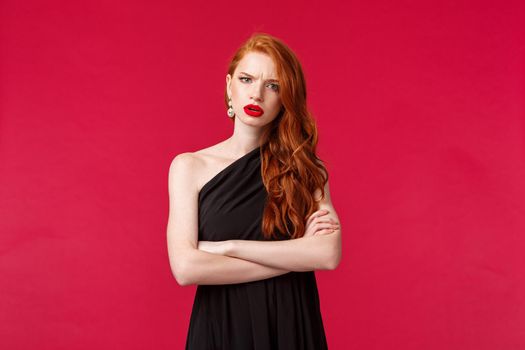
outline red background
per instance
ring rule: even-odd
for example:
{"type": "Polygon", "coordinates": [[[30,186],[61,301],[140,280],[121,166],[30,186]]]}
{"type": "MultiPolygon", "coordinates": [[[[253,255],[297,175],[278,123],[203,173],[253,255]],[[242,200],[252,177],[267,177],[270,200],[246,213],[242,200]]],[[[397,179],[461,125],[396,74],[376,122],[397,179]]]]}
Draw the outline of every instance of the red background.
{"type": "Polygon", "coordinates": [[[170,160],[178,153],[200,149],[228,138],[233,130],[223,103],[226,66],[235,49],[254,31],[268,32],[284,40],[297,53],[306,73],[309,103],[320,127],[319,154],[329,168],[332,198],[343,227],[343,260],[336,271],[317,271],[323,316],[330,349],[525,349],[525,85],[525,10],[524,1],[369,1],[258,3],[236,2],[112,1],[2,1],[0,7],[0,340],[3,349],[183,349],[195,287],[180,287],[170,273],[165,238],[168,208],[167,177],[170,160]]]}

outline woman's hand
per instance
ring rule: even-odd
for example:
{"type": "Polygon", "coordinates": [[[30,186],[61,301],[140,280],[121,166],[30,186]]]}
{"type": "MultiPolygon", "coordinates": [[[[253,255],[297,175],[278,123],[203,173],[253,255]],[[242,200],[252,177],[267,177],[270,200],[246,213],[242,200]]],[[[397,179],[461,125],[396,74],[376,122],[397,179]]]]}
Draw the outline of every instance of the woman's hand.
{"type": "Polygon", "coordinates": [[[309,217],[306,224],[306,228],[304,236],[311,236],[321,234],[327,234],[332,233],[336,230],[340,228],[339,224],[334,219],[327,217],[329,218],[323,217],[330,212],[324,209],[315,212],[309,217]]]}
{"type": "Polygon", "coordinates": [[[204,251],[215,254],[224,255],[227,253],[231,245],[229,241],[198,241],[198,249],[204,251]]]}

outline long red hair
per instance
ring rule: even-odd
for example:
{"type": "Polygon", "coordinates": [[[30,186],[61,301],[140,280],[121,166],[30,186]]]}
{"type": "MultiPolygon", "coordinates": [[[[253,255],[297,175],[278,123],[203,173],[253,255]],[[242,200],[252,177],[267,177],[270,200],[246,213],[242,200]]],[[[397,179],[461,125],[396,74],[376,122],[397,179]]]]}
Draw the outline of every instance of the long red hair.
{"type": "MultiPolygon", "coordinates": [[[[266,33],[254,33],[248,39],[235,53],[230,62],[228,72],[232,77],[240,60],[249,52],[258,52],[266,54],[273,59],[279,81],[280,98],[283,106],[277,117],[265,129],[262,136],[263,141],[261,148],[261,174],[268,196],[263,215],[262,226],[263,236],[268,239],[279,238],[277,232],[292,239],[304,236],[307,218],[318,209],[318,200],[313,197],[318,188],[325,197],[324,187],[328,179],[328,172],[316,153],[318,138],[317,128],[312,115],[307,106],[306,84],[301,64],[292,50],[280,40],[266,33]]],[[[225,104],[228,109],[228,96],[225,90],[225,104]]]]}

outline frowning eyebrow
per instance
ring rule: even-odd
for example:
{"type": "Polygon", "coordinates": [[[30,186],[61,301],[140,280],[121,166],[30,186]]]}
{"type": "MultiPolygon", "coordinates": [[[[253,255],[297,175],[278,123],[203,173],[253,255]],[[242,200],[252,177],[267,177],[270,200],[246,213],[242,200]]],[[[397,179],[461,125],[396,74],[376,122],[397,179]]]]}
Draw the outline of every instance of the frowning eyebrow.
{"type": "MultiPolygon", "coordinates": [[[[270,82],[277,82],[278,84],[279,80],[271,78],[272,79],[268,79],[265,81],[270,82]]],[[[245,72],[241,72],[238,74],[243,74],[248,76],[254,78],[254,76],[245,72]]]]}

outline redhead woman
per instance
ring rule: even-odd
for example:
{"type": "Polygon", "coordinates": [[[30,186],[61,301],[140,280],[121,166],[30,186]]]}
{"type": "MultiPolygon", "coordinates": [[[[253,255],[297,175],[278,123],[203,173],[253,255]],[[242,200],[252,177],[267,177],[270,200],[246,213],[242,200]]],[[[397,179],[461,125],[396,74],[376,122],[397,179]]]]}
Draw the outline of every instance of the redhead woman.
{"type": "Polygon", "coordinates": [[[334,270],[341,260],[341,230],[338,217],[330,199],[327,170],[316,154],[317,128],[307,107],[305,79],[301,65],[293,51],[279,39],[264,33],[255,33],[239,48],[231,60],[226,77],[225,98],[227,113],[233,124],[233,133],[229,138],[204,149],[179,154],[172,160],[169,170],[169,215],[167,229],[167,242],[171,271],[180,286],[197,285],[186,341],[186,349],[262,350],[327,349],[315,274],[315,270],[334,270]]]}

